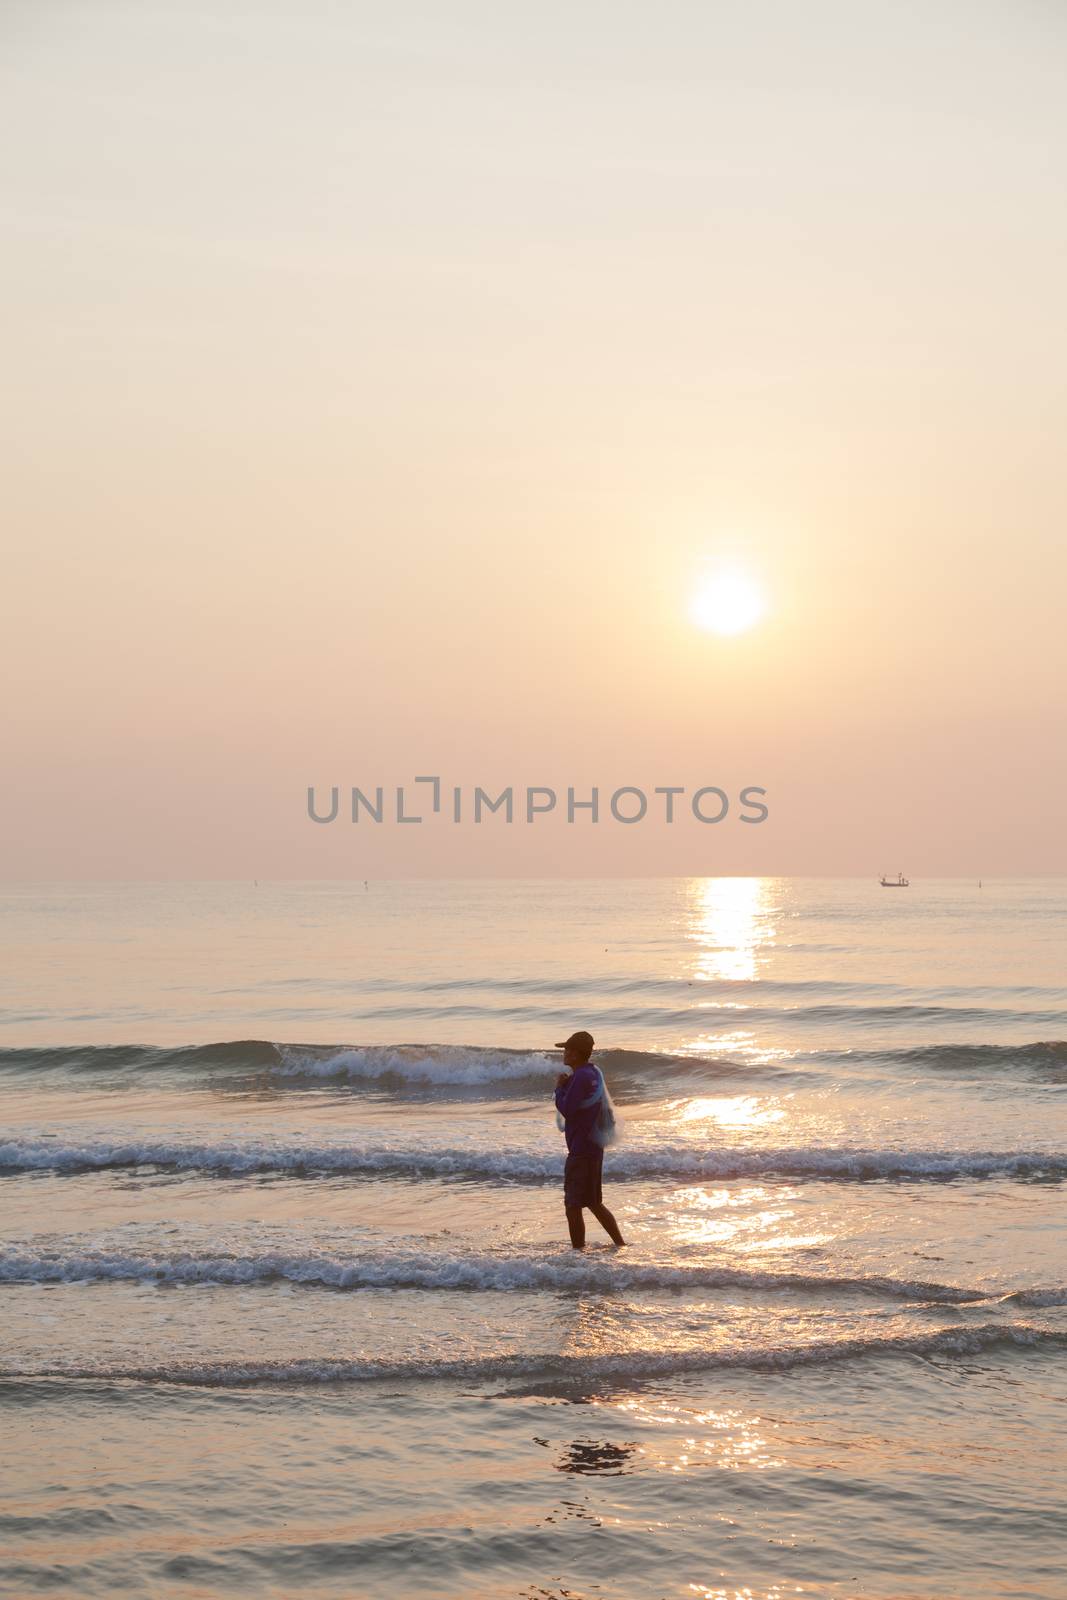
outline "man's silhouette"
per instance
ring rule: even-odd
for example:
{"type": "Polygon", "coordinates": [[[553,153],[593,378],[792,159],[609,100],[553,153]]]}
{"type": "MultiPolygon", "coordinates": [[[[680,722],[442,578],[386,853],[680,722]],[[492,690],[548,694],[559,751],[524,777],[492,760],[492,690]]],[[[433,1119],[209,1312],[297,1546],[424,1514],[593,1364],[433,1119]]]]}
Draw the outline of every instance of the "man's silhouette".
{"type": "Polygon", "coordinates": [[[578,1031],[556,1047],[563,1049],[564,1072],[558,1077],[555,1093],[556,1108],[564,1120],[568,1153],[564,1173],[564,1202],[572,1247],[579,1249],[585,1246],[584,1209],[589,1209],[617,1246],[626,1244],[614,1216],[602,1202],[602,1174],[604,1147],[595,1135],[600,1124],[601,1096],[605,1091],[600,1069],[591,1062],[594,1040],[588,1032],[578,1031]]]}

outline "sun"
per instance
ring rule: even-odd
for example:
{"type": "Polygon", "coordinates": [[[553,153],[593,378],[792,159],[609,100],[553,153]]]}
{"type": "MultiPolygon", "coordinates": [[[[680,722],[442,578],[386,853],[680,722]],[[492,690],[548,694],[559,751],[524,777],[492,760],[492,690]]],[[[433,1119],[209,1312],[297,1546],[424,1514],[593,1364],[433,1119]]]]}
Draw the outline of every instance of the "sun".
{"type": "Polygon", "coordinates": [[[763,595],[757,585],[744,574],[737,572],[721,572],[705,579],[693,597],[690,608],[691,619],[705,630],[722,635],[736,635],[748,630],[762,617],[766,608],[763,595]]]}

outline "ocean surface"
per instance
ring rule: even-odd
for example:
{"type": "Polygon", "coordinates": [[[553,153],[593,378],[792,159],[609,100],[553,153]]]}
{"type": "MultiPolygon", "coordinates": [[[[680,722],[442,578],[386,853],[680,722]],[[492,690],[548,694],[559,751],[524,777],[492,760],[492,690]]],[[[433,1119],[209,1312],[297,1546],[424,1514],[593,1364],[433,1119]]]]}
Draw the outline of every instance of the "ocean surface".
{"type": "Polygon", "coordinates": [[[1067,1586],[1067,1294],[1063,1210],[1067,1163],[1067,880],[914,881],[908,890],[845,879],[674,879],[629,881],[18,886],[0,892],[0,1476],[0,1593],[89,1597],[372,1596],[498,1600],[778,1600],[796,1596],[915,1600],[1063,1600],[1067,1586]],[[586,1253],[567,1247],[551,1044],[588,1027],[623,1123],[605,1164],[605,1194],[630,1244],[616,1252],[590,1218],[586,1253]]]}

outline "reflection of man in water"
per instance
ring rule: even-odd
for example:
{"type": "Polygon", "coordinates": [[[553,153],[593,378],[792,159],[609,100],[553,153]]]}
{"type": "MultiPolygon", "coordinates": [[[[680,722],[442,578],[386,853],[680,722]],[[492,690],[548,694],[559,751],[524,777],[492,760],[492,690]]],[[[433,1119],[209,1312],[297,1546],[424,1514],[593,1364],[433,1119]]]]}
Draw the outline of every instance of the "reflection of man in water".
{"type": "Polygon", "coordinates": [[[617,1246],[625,1244],[615,1218],[602,1201],[602,1174],[604,1147],[595,1136],[600,1119],[600,1097],[603,1092],[603,1080],[599,1069],[590,1060],[595,1042],[588,1032],[578,1031],[562,1043],[564,1067],[569,1069],[558,1076],[555,1094],[556,1109],[564,1119],[567,1154],[564,1173],[564,1202],[572,1246],[578,1250],[585,1247],[585,1229],[583,1209],[589,1209],[617,1246]]]}

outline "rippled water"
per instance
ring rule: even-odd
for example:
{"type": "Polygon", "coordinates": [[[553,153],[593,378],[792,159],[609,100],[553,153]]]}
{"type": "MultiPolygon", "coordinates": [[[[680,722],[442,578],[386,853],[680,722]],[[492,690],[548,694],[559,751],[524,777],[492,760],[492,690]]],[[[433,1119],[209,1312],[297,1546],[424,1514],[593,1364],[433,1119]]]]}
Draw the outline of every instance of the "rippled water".
{"type": "Polygon", "coordinates": [[[766,1600],[797,1596],[1061,1598],[1067,1553],[1062,1425],[1067,1394],[1067,1273],[1064,1263],[1067,882],[917,883],[904,892],[850,880],[710,880],[601,883],[59,886],[3,894],[0,1177],[0,1460],[8,1490],[0,1524],[4,1593],[274,1595],[766,1600]],[[626,1250],[566,1248],[550,1043],[580,1025],[591,1028],[624,1128],[605,1165],[605,1192],[630,1242],[626,1250]]]}

